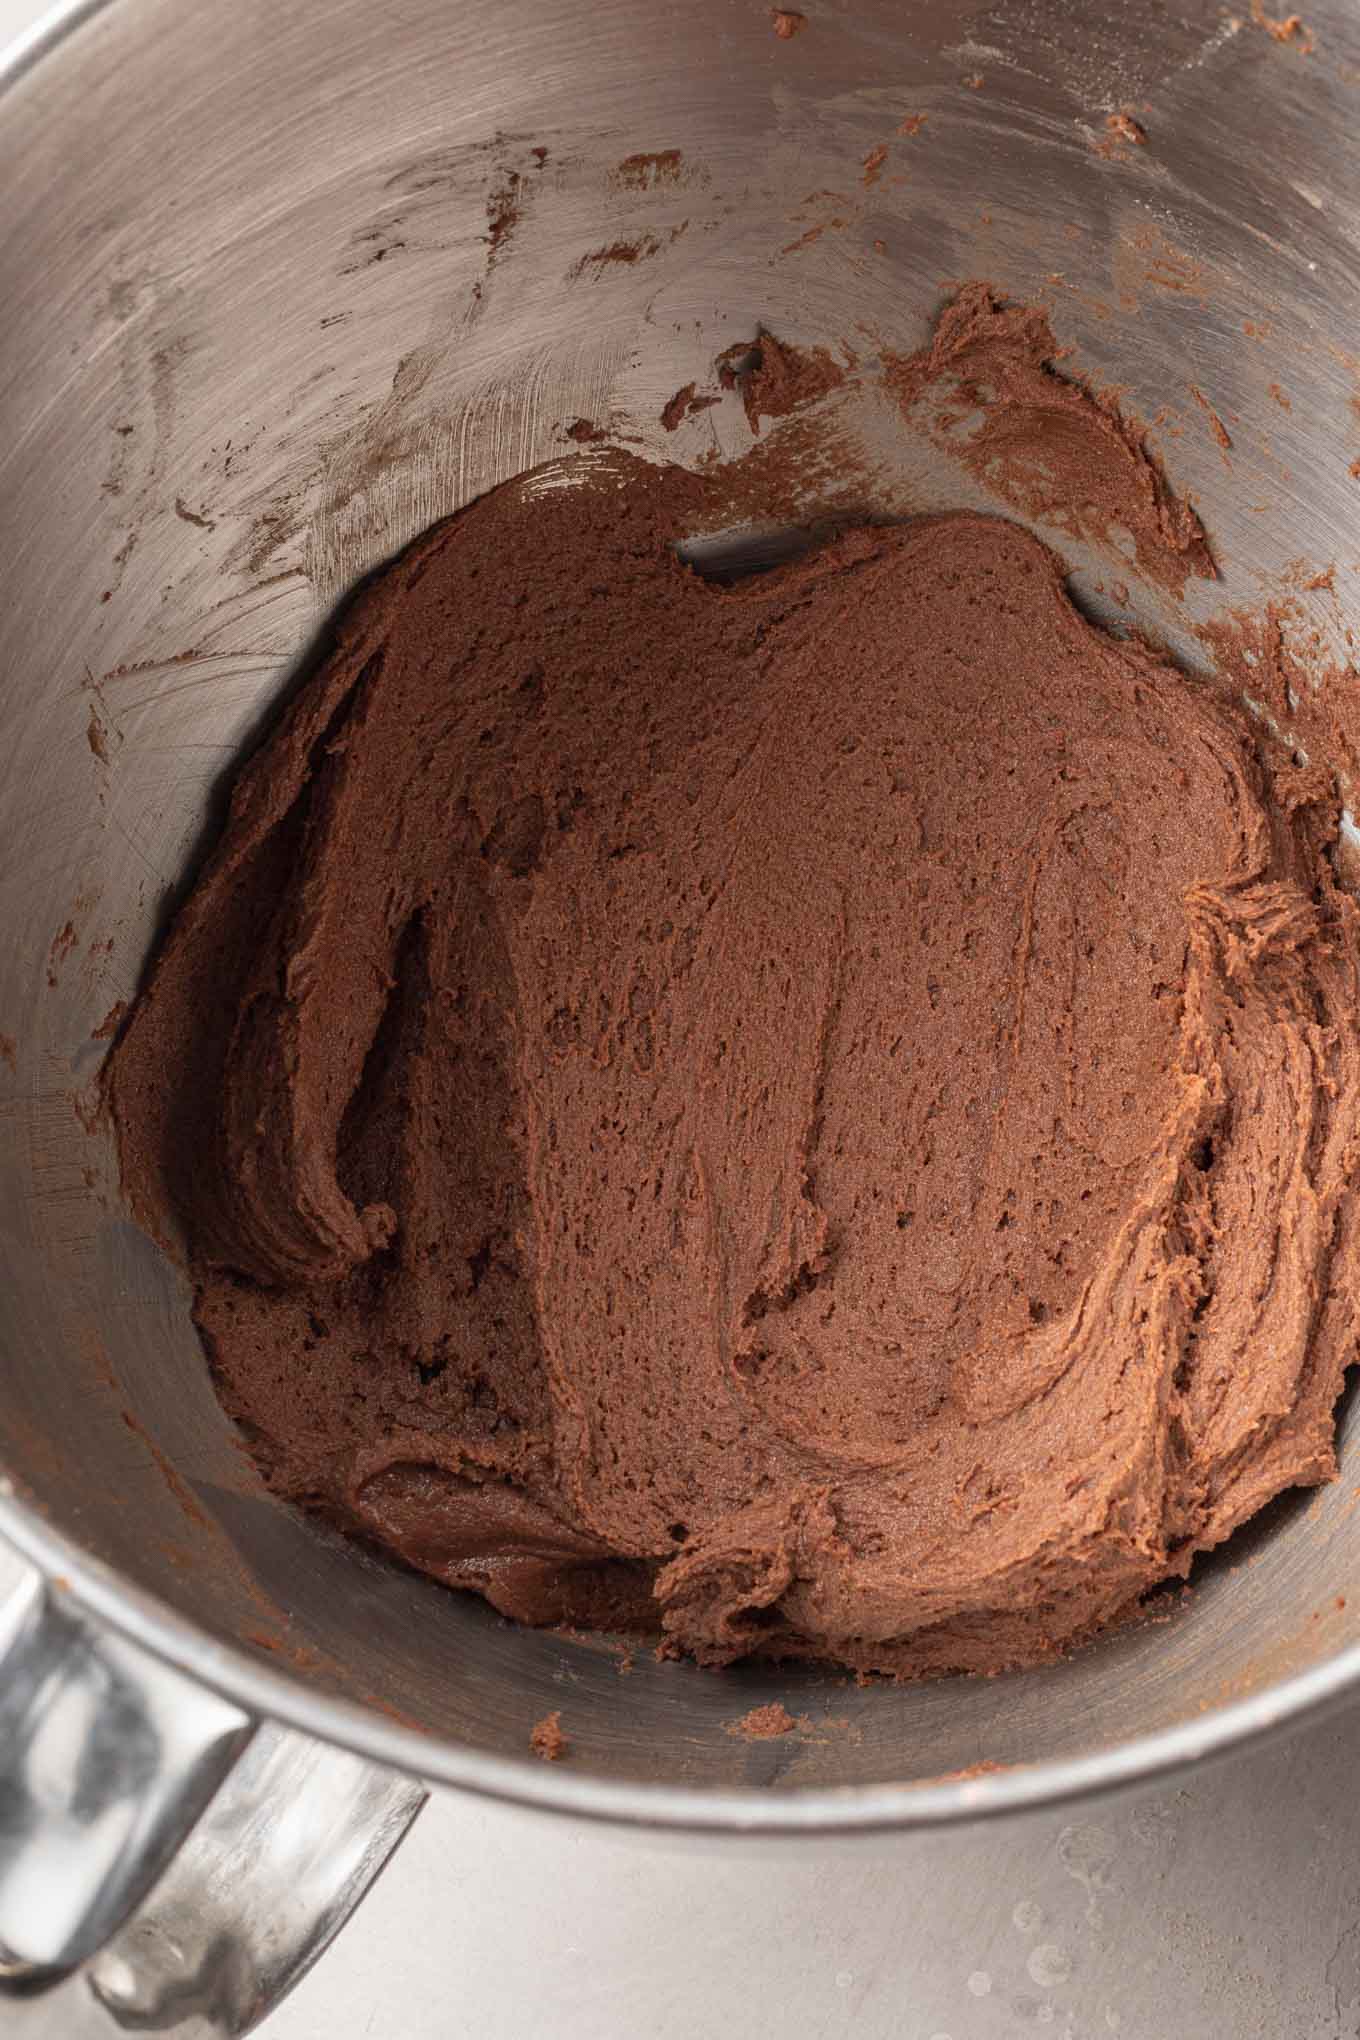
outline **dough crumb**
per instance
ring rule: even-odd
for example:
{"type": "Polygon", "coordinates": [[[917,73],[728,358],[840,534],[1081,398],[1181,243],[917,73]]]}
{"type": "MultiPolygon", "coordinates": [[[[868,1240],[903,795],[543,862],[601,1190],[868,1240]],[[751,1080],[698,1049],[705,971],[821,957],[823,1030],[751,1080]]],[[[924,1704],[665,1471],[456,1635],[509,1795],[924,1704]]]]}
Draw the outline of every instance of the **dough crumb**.
{"type": "Polygon", "coordinates": [[[623,159],[616,166],[611,181],[628,188],[646,190],[662,184],[680,182],[684,160],[682,151],[676,147],[660,151],[634,153],[623,159]]]}
{"type": "Polygon", "coordinates": [[[696,384],[692,382],[683,386],[672,395],[659,414],[660,422],[666,431],[673,432],[688,418],[712,407],[721,400],[718,396],[711,394],[696,394],[696,384]]]}
{"type": "Polygon", "coordinates": [[[972,1764],[937,1776],[921,1782],[933,1784],[970,1781],[977,1778],[999,1774],[1008,1767],[992,1760],[980,1760],[972,1764]]]}
{"type": "Polygon", "coordinates": [[[1226,452],[1232,449],[1232,438],[1213,405],[1203,391],[1196,385],[1191,385],[1190,390],[1195,402],[1206,415],[1214,438],[1220,449],[1226,452]]]}
{"type": "Polygon", "coordinates": [[[530,1735],[530,1747],[533,1753],[546,1763],[558,1761],[566,1755],[570,1747],[569,1740],[561,1728],[560,1710],[554,1710],[535,1723],[530,1735]]]}
{"type": "Polygon", "coordinates": [[[1267,13],[1262,0],[1252,0],[1252,18],[1256,25],[1265,30],[1272,39],[1281,44],[1294,44],[1301,55],[1312,54],[1316,46],[1312,31],[1296,12],[1282,17],[1273,17],[1267,13]]]}
{"type": "Polygon", "coordinates": [[[870,150],[863,160],[861,181],[867,189],[879,182],[888,153],[888,144],[880,143],[870,150]]]}
{"type": "Polygon", "coordinates": [[[807,17],[800,12],[792,10],[778,9],[771,11],[771,21],[774,32],[781,39],[790,40],[807,27],[807,17]]]}
{"type": "Polygon", "coordinates": [[[736,342],[716,357],[715,367],[721,388],[740,391],[751,433],[758,435],[762,419],[780,420],[801,406],[815,402],[843,385],[848,372],[824,346],[800,349],[759,328],[752,343],[736,342]]]}
{"type": "Polygon", "coordinates": [[[102,1021],[92,1032],[91,1039],[97,1041],[112,1040],[116,1037],[128,1010],[126,1001],[119,999],[112,1006],[102,1021]]]}
{"type": "Polygon", "coordinates": [[[778,1738],[791,1733],[797,1726],[795,1719],[781,1702],[773,1702],[749,1710],[746,1714],[728,1725],[727,1733],[752,1741],[778,1738]]]}
{"type": "Polygon", "coordinates": [[[1140,146],[1145,145],[1148,139],[1146,129],[1126,111],[1117,111],[1108,115],[1105,125],[1111,135],[1121,140],[1140,146]]]}

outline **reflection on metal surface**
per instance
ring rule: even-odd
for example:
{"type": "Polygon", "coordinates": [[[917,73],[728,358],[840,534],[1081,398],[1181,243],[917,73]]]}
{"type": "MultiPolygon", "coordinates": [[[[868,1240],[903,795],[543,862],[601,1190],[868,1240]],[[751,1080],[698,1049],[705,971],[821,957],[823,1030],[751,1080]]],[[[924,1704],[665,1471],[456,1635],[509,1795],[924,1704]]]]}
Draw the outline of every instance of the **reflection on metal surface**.
{"type": "Polygon", "coordinates": [[[350,1754],[267,1725],[262,1728],[142,1911],[90,1966],[85,1984],[115,2030],[175,2034],[186,2040],[232,2040],[248,2031],[312,1965],[391,1855],[425,1800],[424,1788],[350,1754]]]}
{"type": "Polygon", "coordinates": [[[100,1634],[29,1573],[0,1610],[0,2020],[17,2015],[17,2001],[52,2000],[47,2030],[68,2040],[122,2032],[173,2033],[185,2040],[235,2040],[251,2030],[311,1966],[382,1869],[427,1797],[423,1786],[346,1752],[269,1725],[254,1730],[247,1715],[117,1637],[100,1634]]]}
{"type": "Polygon", "coordinates": [[[114,1636],[98,1636],[85,1619],[63,1608],[33,1575],[4,1610],[7,1634],[0,1646],[0,1988],[37,1989],[47,1977],[54,1981],[101,1945],[147,1894],[242,1749],[252,1728],[246,1714],[114,1636]]]}

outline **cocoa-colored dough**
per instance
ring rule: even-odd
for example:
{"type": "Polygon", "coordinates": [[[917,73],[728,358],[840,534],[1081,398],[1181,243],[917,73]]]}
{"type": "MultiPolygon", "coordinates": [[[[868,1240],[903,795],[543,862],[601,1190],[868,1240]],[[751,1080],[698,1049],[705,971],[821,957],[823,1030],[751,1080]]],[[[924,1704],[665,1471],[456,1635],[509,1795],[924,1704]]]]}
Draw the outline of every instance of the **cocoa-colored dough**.
{"type": "Polygon", "coordinates": [[[782,1703],[776,1701],[752,1708],[744,1715],[727,1725],[728,1734],[750,1741],[771,1740],[793,1732],[799,1724],[782,1703]]]}
{"type": "Polygon", "coordinates": [[[108,1083],[134,1208],[187,1258],[217,1386],[273,1487],[522,1620],[641,1628],[711,1664],[758,1652],[907,1674],[1023,1665],[1110,1624],[1280,1490],[1333,1472],[1332,1407],[1356,1338],[1357,911],[1332,878],[1337,806],[1322,772],[1267,754],[1260,731],[1198,683],[1088,625],[1067,600],[1057,559],[1017,525],[968,513],[850,532],[794,565],[718,588],[680,564],[675,541],[718,520],[716,483],[620,456],[503,487],[414,544],[346,614],[330,655],[238,777],[226,826],[114,1050],[108,1083]]]}
{"type": "Polygon", "coordinates": [[[696,384],[692,381],[678,389],[664,405],[659,415],[660,422],[666,431],[673,432],[690,417],[717,405],[721,400],[717,394],[696,394],[696,384]]]}
{"type": "Polygon", "coordinates": [[[568,1753],[570,1746],[569,1739],[562,1730],[560,1710],[554,1710],[536,1722],[531,1731],[529,1741],[531,1752],[545,1762],[559,1761],[568,1753]]]}
{"type": "Polygon", "coordinates": [[[1017,511],[1077,538],[1105,545],[1131,545],[1138,571],[1179,593],[1189,578],[1212,579],[1217,575],[1208,539],[1194,510],[1173,492],[1143,433],[1110,392],[1097,390],[1072,369],[1042,307],[1007,302],[985,281],[966,284],[942,310],[929,344],[908,357],[883,353],[883,380],[907,413],[948,391],[956,400],[934,419],[937,440],[967,469],[1017,511]]]}
{"type": "Polygon", "coordinates": [[[844,383],[848,370],[823,346],[803,350],[782,342],[761,328],[751,344],[737,342],[718,356],[715,364],[722,389],[740,389],[748,423],[754,435],[760,432],[762,419],[777,420],[830,394],[844,383]]]}

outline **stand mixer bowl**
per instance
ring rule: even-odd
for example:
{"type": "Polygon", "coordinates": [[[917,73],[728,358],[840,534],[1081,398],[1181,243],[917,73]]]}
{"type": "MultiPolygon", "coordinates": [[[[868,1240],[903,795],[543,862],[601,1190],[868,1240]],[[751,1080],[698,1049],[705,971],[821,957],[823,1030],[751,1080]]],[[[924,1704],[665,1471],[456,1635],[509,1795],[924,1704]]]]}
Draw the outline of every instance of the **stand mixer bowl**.
{"type": "MultiPolygon", "coordinates": [[[[1360,291],[1360,23],[1342,0],[1323,0],[1299,28],[1196,0],[1119,10],[1075,0],[1005,9],[941,0],[825,0],[788,36],[756,0],[506,0],[491,10],[440,0],[302,0],[282,11],[255,0],[120,0],[72,11],[12,58],[0,125],[0,300],[8,308],[0,398],[0,545],[7,599],[0,711],[0,1461],[0,1529],[83,1613],[242,1709],[424,1778],[588,1816],[716,1831],[913,1830],[1099,1791],[1213,1752],[1352,1690],[1360,1670],[1360,1531],[1344,1408],[1341,1482],[1313,1497],[1286,1498],[1195,1573],[1193,1595],[1064,1663],[1016,1676],[861,1689],[816,1671],[745,1666],[720,1676],[639,1654],[628,1678],[602,1641],[521,1629],[299,1516],[265,1492],[214,1398],[179,1274],[127,1217],[93,1087],[115,1002],[126,1000],[221,808],[223,780],[348,589],[432,521],[530,465],[575,455],[567,427],[584,418],[652,458],[696,459],[749,444],[738,403],[667,432],[665,402],[761,326],[798,344],[916,348],[952,284],[973,276],[1048,309],[1082,372],[1159,426],[1155,443],[1209,530],[1223,572],[1200,609],[1257,606],[1304,561],[1335,580],[1296,599],[1330,655],[1356,619],[1360,360],[1350,352],[1360,291]],[[773,1698],[835,1731],[754,1744],[725,1732],[734,1716],[773,1698]],[[570,1763],[533,1762],[529,1726],[551,1707],[569,1711],[570,1763]],[[1106,120],[1125,110],[1147,136],[1120,144],[1106,120]]],[[[881,456],[923,510],[962,500],[958,476],[909,463],[885,435],[881,456]]],[[[1108,614],[1111,563],[1070,549],[1078,596],[1108,614]]],[[[1125,611],[1178,642],[1176,619],[1136,592],[1125,611]]]]}

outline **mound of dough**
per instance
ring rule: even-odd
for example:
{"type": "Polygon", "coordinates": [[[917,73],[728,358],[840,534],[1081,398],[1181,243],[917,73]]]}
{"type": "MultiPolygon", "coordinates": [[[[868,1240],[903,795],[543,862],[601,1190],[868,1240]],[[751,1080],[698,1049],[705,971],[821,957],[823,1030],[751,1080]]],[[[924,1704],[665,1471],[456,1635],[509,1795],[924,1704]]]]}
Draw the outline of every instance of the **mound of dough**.
{"type": "Polygon", "coordinates": [[[725,588],[698,579],[673,550],[712,510],[702,479],[620,458],[509,484],[418,541],[352,607],[329,656],[240,775],[222,841],[174,926],[113,1058],[108,1081],[134,1206],[187,1258],[218,1389],[275,1488],[524,1621],[643,1627],[708,1663],[760,1652],[912,1674],[1033,1663],[1108,1625],[1283,1488],[1333,1471],[1332,1407],[1356,1341],[1357,911],[1330,871],[1338,811],[1322,774],[1266,755],[1261,733],[1202,686],[1088,624],[1068,602],[1055,556],[1014,524],[966,513],[852,532],[799,562],[725,588]]]}

